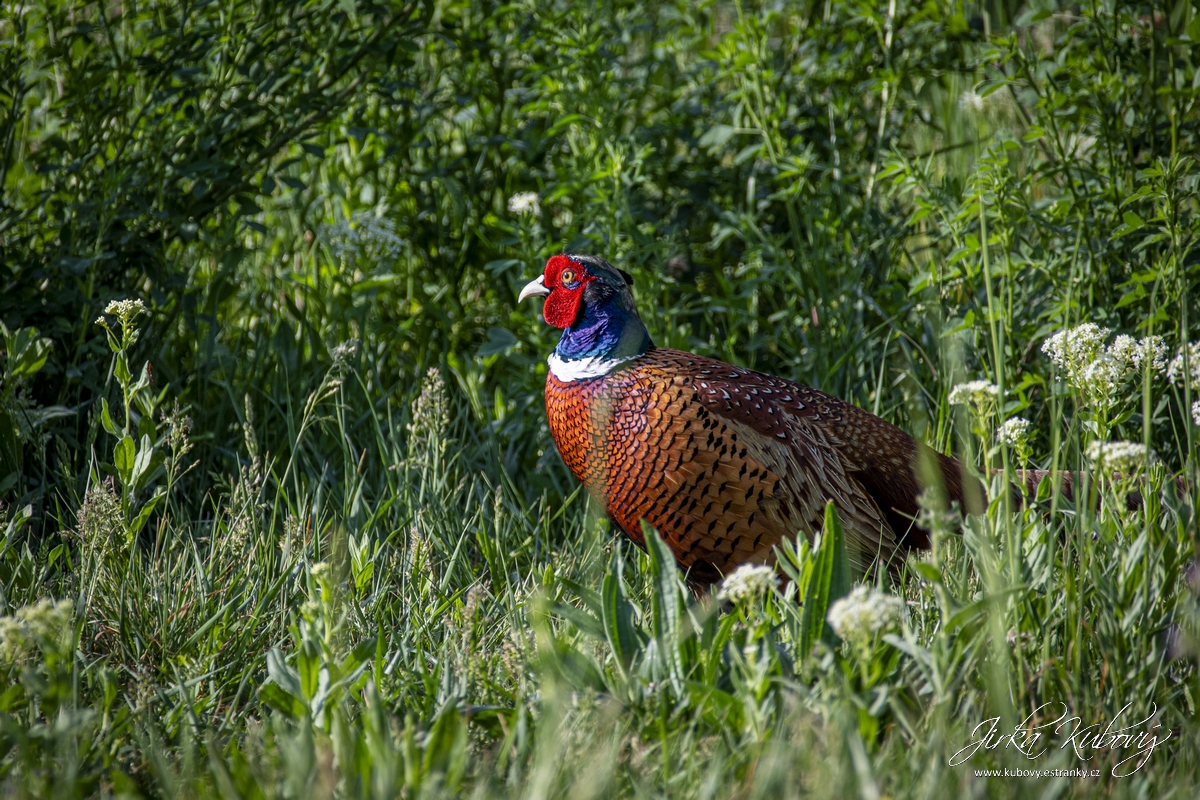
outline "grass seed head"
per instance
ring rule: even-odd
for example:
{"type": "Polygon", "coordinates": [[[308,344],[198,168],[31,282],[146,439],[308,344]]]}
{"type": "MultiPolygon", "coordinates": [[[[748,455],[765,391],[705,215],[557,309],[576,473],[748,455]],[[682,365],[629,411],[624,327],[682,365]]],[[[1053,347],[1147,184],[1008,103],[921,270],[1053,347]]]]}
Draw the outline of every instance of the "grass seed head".
{"type": "Polygon", "coordinates": [[[77,514],[76,532],[81,544],[81,555],[85,558],[98,558],[102,560],[106,555],[123,549],[125,544],[124,525],[120,501],[108,482],[104,481],[93,484],[87,491],[82,504],[77,514]]]}

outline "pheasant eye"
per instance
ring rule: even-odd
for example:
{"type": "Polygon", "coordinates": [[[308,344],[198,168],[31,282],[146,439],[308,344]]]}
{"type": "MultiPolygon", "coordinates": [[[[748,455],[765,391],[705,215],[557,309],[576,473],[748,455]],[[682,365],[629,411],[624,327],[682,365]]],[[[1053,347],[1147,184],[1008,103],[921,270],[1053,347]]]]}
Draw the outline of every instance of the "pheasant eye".
{"type": "Polygon", "coordinates": [[[565,269],[560,275],[560,280],[564,285],[569,284],[573,284],[575,281],[575,272],[571,269],[565,269]]]}

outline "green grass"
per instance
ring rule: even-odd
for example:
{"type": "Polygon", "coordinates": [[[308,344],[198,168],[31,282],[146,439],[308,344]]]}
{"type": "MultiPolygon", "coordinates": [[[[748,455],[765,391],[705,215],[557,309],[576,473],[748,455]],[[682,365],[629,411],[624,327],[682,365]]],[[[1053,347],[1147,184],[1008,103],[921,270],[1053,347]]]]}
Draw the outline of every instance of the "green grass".
{"type": "Polygon", "coordinates": [[[11,796],[694,797],[1192,796],[1199,782],[1196,390],[1190,361],[1167,373],[1146,360],[1108,385],[1055,366],[1041,348],[1054,334],[1090,321],[1139,339],[1161,335],[1169,361],[1200,334],[1196,295],[1196,20],[1191,6],[854,3],[342,4],[244,2],[203,5],[38,2],[0,19],[0,318],[5,326],[0,409],[0,781],[11,796]],[[515,295],[548,256],[565,249],[600,253],[635,275],[635,293],[654,340],[814,384],[880,414],[991,477],[987,510],[963,519],[941,507],[932,486],[923,513],[935,542],[897,577],[866,576],[907,609],[896,624],[841,641],[823,620],[849,587],[834,517],[811,543],[783,549],[788,585],[733,604],[687,590],[651,536],[648,552],[622,543],[565,470],[550,439],[539,394],[555,335],[515,295]],[[1077,757],[1060,732],[1035,760],[1002,746],[951,764],[990,719],[1009,732],[1040,707],[1039,725],[1066,713],[1086,725],[1130,717],[1168,739],[1128,778],[1109,749],[1077,757]],[[1089,470],[1073,503],[1044,482],[1029,508],[999,490],[1022,469],[1089,470]],[[1101,441],[1141,442],[1158,457],[1112,470],[1086,455],[1101,441]],[[1098,778],[987,778],[976,769],[1099,769],[1098,778]],[[1003,387],[1002,401],[951,405],[953,387],[980,378],[1003,387]],[[1031,421],[1028,440],[1001,444],[997,427],[1016,415],[1031,421]],[[510,196],[537,192],[537,214],[509,211],[510,196]]]}

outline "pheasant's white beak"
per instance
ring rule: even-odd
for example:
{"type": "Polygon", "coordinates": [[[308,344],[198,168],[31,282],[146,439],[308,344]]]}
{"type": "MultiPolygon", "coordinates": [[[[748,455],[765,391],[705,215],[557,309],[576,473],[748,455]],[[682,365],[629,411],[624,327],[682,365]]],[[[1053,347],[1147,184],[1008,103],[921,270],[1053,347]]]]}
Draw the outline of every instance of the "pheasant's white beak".
{"type": "Polygon", "coordinates": [[[527,297],[534,296],[546,296],[550,294],[550,290],[544,284],[544,275],[539,275],[538,277],[527,284],[520,293],[518,298],[518,302],[524,301],[527,297]]]}

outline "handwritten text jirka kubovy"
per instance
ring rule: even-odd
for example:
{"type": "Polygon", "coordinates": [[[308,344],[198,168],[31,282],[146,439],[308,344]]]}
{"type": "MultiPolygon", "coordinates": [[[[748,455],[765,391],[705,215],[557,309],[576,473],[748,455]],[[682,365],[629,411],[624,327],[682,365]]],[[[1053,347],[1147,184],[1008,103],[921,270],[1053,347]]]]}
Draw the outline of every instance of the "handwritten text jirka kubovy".
{"type": "Polygon", "coordinates": [[[1144,765],[1155,749],[1171,738],[1171,731],[1160,730],[1156,707],[1143,719],[1132,721],[1127,713],[1133,703],[1128,703],[1108,722],[1101,721],[1085,725],[1081,717],[1072,715],[1066,705],[1061,703],[1046,703],[1034,710],[1009,733],[1000,732],[1000,717],[985,719],[972,729],[972,741],[952,755],[949,766],[963,764],[980,750],[1014,749],[1030,760],[1039,758],[1053,749],[1064,750],[1070,747],[1081,761],[1090,761],[1106,751],[1117,754],[1118,759],[1110,772],[1115,777],[1126,777],[1135,773],[1144,765]],[[1038,720],[1044,719],[1058,707],[1062,707],[1062,714],[1052,721],[1038,724],[1038,720]]]}

